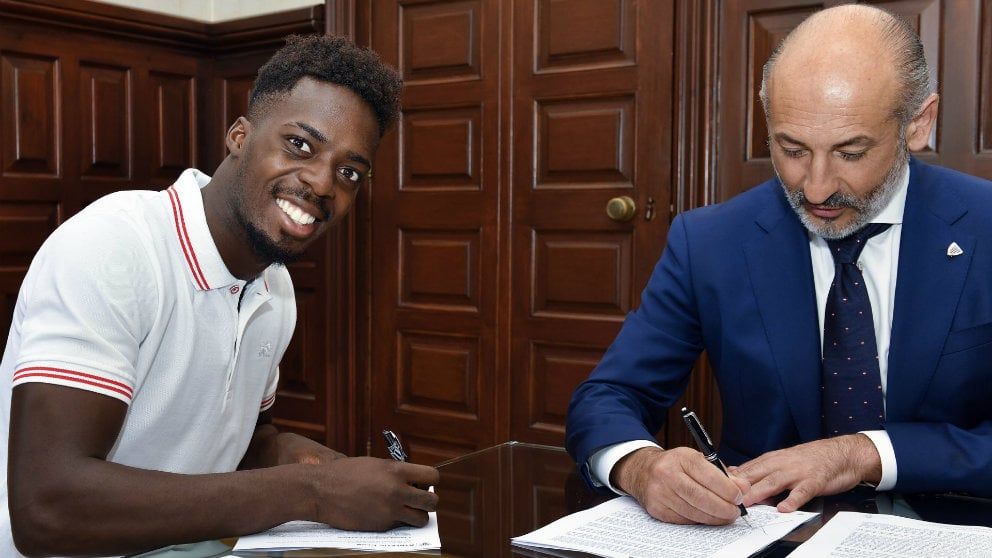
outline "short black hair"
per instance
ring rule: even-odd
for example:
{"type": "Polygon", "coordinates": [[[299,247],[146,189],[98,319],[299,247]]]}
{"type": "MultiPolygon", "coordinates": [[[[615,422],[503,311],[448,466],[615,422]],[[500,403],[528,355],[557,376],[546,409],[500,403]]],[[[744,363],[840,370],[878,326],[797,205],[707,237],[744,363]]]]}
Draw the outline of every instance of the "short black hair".
{"type": "Polygon", "coordinates": [[[347,87],[367,102],[376,114],[380,137],[396,121],[400,108],[400,94],[403,84],[397,71],[384,63],[374,51],[356,45],[345,37],[315,34],[311,35],[291,35],[286,38],[286,45],[278,50],[259,70],[249,100],[247,120],[252,121],[263,116],[271,100],[292,90],[299,80],[306,77],[347,87]]]}

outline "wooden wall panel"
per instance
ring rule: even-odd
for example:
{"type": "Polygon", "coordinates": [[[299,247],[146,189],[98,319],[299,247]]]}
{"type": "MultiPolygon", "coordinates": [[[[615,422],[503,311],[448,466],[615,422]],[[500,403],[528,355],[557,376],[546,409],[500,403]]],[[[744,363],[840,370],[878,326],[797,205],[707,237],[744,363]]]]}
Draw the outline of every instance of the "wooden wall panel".
{"type": "Polygon", "coordinates": [[[637,15],[636,4],[629,0],[573,0],[566,2],[551,0],[538,0],[536,4],[536,28],[543,31],[535,36],[535,72],[573,71],[577,65],[586,68],[620,66],[628,66],[636,63],[636,36],[635,27],[637,15]]]}
{"type": "Polygon", "coordinates": [[[531,308],[534,316],[552,317],[557,315],[570,314],[578,317],[619,319],[632,309],[632,289],[633,243],[630,235],[617,233],[579,234],[557,231],[534,231],[532,251],[533,256],[532,299],[531,308]],[[577,276],[582,281],[574,281],[577,276]]]}
{"type": "Polygon", "coordinates": [[[438,107],[421,110],[411,110],[404,113],[403,128],[405,133],[403,142],[404,176],[400,186],[404,190],[411,191],[415,190],[428,191],[477,190],[481,189],[482,106],[438,107]]]}
{"type": "Polygon", "coordinates": [[[398,410],[437,418],[454,417],[470,425],[479,421],[480,411],[485,407],[479,387],[480,354],[479,339],[471,337],[448,333],[440,334],[432,332],[402,331],[397,333],[398,355],[396,398],[398,410]]]}
{"type": "Polygon", "coordinates": [[[480,54],[483,48],[480,41],[482,21],[481,4],[478,0],[460,2],[424,3],[406,2],[401,14],[400,26],[402,30],[402,61],[399,65],[402,71],[404,80],[410,83],[446,81],[462,81],[482,78],[480,54]]]}
{"type": "Polygon", "coordinates": [[[442,307],[450,311],[462,311],[477,314],[480,309],[481,258],[479,253],[480,235],[478,230],[460,231],[417,231],[405,229],[400,231],[400,289],[398,305],[402,307],[426,309],[442,307]]]}
{"type": "Polygon", "coordinates": [[[498,164],[499,146],[487,131],[499,126],[498,88],[499,80],[497,3],[475,0],[436,2],[402,0],[368,4],[369,15],[386,30],[372,46],[405,78],[402,113],[396,130],[385,137],[377,154],[371,200],[370,261],[369,385],[373,455],[386,455],[376,433],[385,428],[394,429],[409,446],[412,461],[431,463],[496,443],[496,396],[499,384],[493,328],[498,309],[494,292],[486,287],[497,276],[498,232],[494,208],[499,202],[498,164]]]}
{"type": "Polygon", "coordinates": [[[146,163],[151,166],[146,170],[151,182],[159,187],[167,187],[185,169],[195,165],[196,157],[196,140],[195,133],[196,111],[195,100],[196,79],[194,75],[187,75],[157,71],[148,73],[152,104],[147,112],[140,113],[151,119],[144,123],[152,133],[147,139],[150,143],[152,157],[146,163]]]}
{"type": "Polygon", "coordinates": [[[83,61],[80,65],[79,82],[78,130],[81,144],[80,175],[83,180],[104,180],[118,183],[115,189],[121,189],[131,177],[131,168],[133,157],[133,143],[131,135],[133,128],[131,107],[133,86],[132,72],[126,67],[101,65],[83,61]]]}
{"type": "Polygon", "coordinates": [[[61,131],[60,102],[61,85],[58,58],[30,53],[21,53],[4,50],[2,54],[2,75],[5,85],[2,101],[5,126],[3,132],[3,177],[15,177],[50,178],[58,175],[61,169],[59,135],[61,131]]]}
{"type": "Polygon", "coordinates": [[[599,361],[603,352],[595,348],[559,343],[534,341],[529,346],[529,364],[528,369],[532,371],[533,380],[526,386],[527,396],[523,401],[517,403],[526,413],[526,421],[531,429],[541,432],[550,437],[561,436],[567,408],[576,385],[588,377],[599,361]]]}
{"type": "Polygon", "coordinates": [[[631,95],[614,96],[609,95],[569,99],[537,100],[535,111],[537,115],[535,172],[538,176],[534,188],[599,188],[605,185],[632,188],[635,150],[635,98],[631,95]]]}

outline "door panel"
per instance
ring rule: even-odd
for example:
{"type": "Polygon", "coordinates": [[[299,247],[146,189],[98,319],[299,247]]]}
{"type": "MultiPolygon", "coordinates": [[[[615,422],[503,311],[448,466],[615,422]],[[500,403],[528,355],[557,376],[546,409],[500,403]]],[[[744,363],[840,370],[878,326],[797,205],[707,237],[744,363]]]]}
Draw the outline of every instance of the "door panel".
{"type": "Polygon", "coordinates": [[[665,242],[671,193],[671,90],[674,7],[670,2],[600,1],[560,1],[517,2],[514,12],[512,219],[512,311],[510,327],[510,439],[561,445],[567,404],[576,385],[588,376],[619,329],[625,314],[633,309],[665,242]],[[637,208],[631,220],[616,222],[605,213],[610,199],[627,195],[637,208]]]}
{"type": "Polygon", "coordinates": [[[370,274],[371,279],[370,378],[372,454],[385,455],[376,433],[387,427],[401,434],[414,461],[433,462],[507,439],[562,445],[565,413],[573,389],[590,372],[636,302],[662,247],[669,222],[674,2],[589,0],[453,1],[379,0],[362,4],[371,24],[371,46],[400,70],[406,82],[401,122],[378,149],[371,205],[370,274]],[[605,215],[608,201],[627,195],[638,208],[632,220],[617,223],[605,215]]]}
{"type": "MultiPolygon", "coordinates": [[[[499,181],[499,30],[498,3],[481,1],[428,2],[392,0],[369,2],[373,48],[399,69],[405,81],[402,115],[396,129],[384,138],[377,154],[371,198],[371,260],[370,393],[372,434],[389,427],[401,436],[413,461],[432,463],[495,443],[496,397],[499,374],[496,367],[496,336],[499,181]]],[[[372,437],[373,454],[384,455],[381,439],[372,437]]]]}

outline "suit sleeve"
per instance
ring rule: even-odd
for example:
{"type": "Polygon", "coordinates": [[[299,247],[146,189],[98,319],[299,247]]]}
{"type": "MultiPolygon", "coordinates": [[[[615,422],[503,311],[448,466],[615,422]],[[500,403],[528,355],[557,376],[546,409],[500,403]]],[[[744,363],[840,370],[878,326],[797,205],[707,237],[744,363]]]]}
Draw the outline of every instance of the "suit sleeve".
{"type": "Polygon", "coordinates": [[[692,368],[703,348],[689,261],[690,250],[683,217],[678,215],[671,226],[666,248],[642,294],[639,308],[627,315],[620,332],[588,379],[578,386],[570,403],[566,424],[566,447],[580,467],[581,473],[590,486],[594,486],[587,465],[588,457],[598,449],[617,443],[632,440],[652,440],[663,424],[667,411],[678,399],[686,388],[692,368]]]}
{"type": "Polygon", "coordinates": [[[898,465],[898,476],[894,490],[902,492],[940,492],[955,491],[966,492],[977,496],[992,497],[992,418],[981,422],[972,428],[964,428],[951,423],[917,422],[887,423],[886,428],[894,448],[898,465]]]}

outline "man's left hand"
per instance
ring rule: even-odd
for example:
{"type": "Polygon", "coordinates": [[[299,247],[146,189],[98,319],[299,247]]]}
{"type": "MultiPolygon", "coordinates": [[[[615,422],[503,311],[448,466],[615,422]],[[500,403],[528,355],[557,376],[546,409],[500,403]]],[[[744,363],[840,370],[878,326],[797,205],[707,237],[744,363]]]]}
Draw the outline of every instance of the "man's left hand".
{"type": "Polygon", "coordinates": [[[732,469],[735,475],[745,478],[752,484],[744,503],[745,507],[760,502],[788,490],[788,496],[776,506],[779,511],[785,513],[796,511],[814,497],[835,494],[849,490],[862,482],[877,484],[881,477],[881,461],[875,446],[868,437],[860,433],[819,440],[768,453],[732,469]]]}

